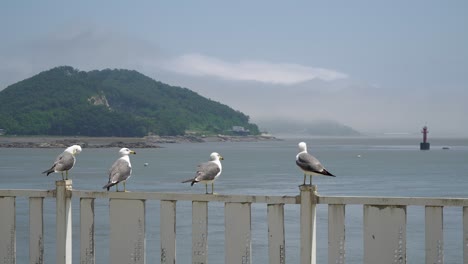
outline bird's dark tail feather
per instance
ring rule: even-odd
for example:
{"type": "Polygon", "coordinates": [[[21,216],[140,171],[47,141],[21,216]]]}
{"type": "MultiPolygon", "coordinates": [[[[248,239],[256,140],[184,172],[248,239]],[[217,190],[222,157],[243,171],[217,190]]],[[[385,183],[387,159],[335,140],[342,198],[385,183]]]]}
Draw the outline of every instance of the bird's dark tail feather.
{"type": "Polygon", "coordinates": [[[111,183],[113,182],[109,183],[102,187],[104,189],[108,188],[107,189],[108,192],[110,189],[110,187],[115,186],[113,185],[117,184],[117,182],[113,183],[111,183]]]}
{"type": "Polygon", "coordinates": [[[46,176],[47,176],[52,173],[54,172],[54,168],[51,168],[41,173],[45,174],[46,172],[46,176]]]}
{"type": "Polygon", "coordinates": [[[182,183],[184,183],[191,182],[191,186],[192,186],[196,183],[198,182],[194,180],[196,179],[190,178],[192,179],[188,179],[181,182],[182,183]]]}
{"type": "Polygon", "coordinates": [[[325,169],[322,171],[323,176],[324,175],[327,176],[336,177],[336,176],[332,174],[325,169]]]}

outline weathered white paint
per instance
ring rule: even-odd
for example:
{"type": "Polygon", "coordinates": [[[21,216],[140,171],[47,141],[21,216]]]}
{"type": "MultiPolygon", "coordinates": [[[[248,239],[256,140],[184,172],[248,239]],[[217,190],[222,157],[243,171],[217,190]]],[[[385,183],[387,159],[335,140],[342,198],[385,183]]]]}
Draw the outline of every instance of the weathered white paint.
{"type": "Polygon", "coordinates": [[[345,205],[332,205],[334,204],[328,206],[328,264],[345,264],[345,205]]]}
{"type": "Polygon", "coordinates": [[[80,201],[80,264],[95,264],[95,255],[94,232],[95,232],[94,225],[94,198],[81,198],[80,201]]]}
{"type": "Polygon", "coordinates": [[[385,205],[394,205],[398,206],[402,205],[409,206],[409,205],[416,206],[454,206],[459,207],[464,206],[468,206],[468,199],[464,198],[439,198],[417,197],[377,197],[355,196],[324,196],[318,195],[318,204],[344,204],[348,205],[353,204],[359,205],[360,204],[385,205]]]}
{"type": "Polygon", "coordinates": [[[284,204],[267,204],[268,226],[268,234],[269,256],[269,264],[285,264],[285,240],[284,217],[284,204]]]}
{"type": "Polygon", "coordinates": [[[163,200],[160,204],[160,219],[161,253],[161,264],[176,264],[176,201],[167,201],[163,200]]]}
{"type": "Polygon", "coordinates": [[[110,215],[109,219],[110,223],[110,235],[109,240],[110,242],[109,263],[120,263],[145,264],[145,246],[146,242],[145,231],[145,201],[141,200],[110,199],[109,203],[110,211],[110,215]]]}
{"type": "Polygon", "coordinates": [[[301,195],[300,218],[300,264],[316,264],[316,199],[315,194],[316,190],[316,186],[305,185],[301,185],[300,188],[301,195]]]}
{"type": "Polygon", "coordinates": [[[38,190],[18,189],[15,189],[11,190],[0,190],[0,197],[28,197],[26,198],[33,197],[42,197],[55,198],[56,196],[56,190],[38,190]]]}
{"type": "Polygon", "coordinates": [[[72,189],[72,180],[63,180],[59,181],[56,181],[56,264],[72,264],[72,220],[71,195],[69,191],[72,189]]]}
{"type": "MultiPolygon", "coordinates": [[[[193,201],[194,207],[192,226],[197,225],[194,238],[199,237],[194,244],[197,252],[205,249],[205,256],[199,259],[193,258],[193,263],[198,260],[202,263],[206,258],[207,247],[199,241],[208,231],[207,207],[209,202],[225,202],[226,240],[226,263],[251,263],[250,220],[250,203],[268,203],[269,246],[276,248],[275,244],[284,244],[280,229],[270,227],[285,225],[279,222],[283,204],[301,204],[301,263],[315,263],[315,204],[329,204],[329,218],[330,256],[343,256],[344,236],[344,210],[346,204],[361,204],[379,208],[409,206],[426,206],[426,263],[443,263],[443,206],[463,207],[463,235],[464,263],[468,264],[468,199],[464,198],[373,197],[326,196],[317,195],[315,186],[301,186],[301,195],[295,196],[217,195],[141,192],[103,192],[71,190],[71,181],[58,181],[55,190],[0,190],[0,255],[5,263],[14,263],[16,246],[15,221],[15,197],[30,197],[30,241],[31,263],[41,263],[33,259],[44,255],[40,245],[41,224],[38,220],[43,218],[42,198],[56,198],[57,204],[56,243],[57,263],[71,263],[71,196],[81,198],[80,235],[89,241],[81,241],[82,248],[92,248],[92,236],[89,228],[93,222],[92,200],[97,198],[110,200],[110,214],[118,217],[111,217],[110,228],[119,230],[111,231],[111,252],[110,263],[122,262],[119,253],[128,252],[131,259],[125,263],[145,263],[145,200],[161,200],[162,230],[163,243],[171,247],[174,253],[163,254],[173,259],[165,258],[166,263],[175,263],[175,207],[176,201],[193,201]],[[126,242],[114,242],[123,237],[128,238],[126,242]],[[239,262],[230,256],[240,256],[239,262]],[[116,244],[127,250],[119,249],[116,244]],[[173,235],[172,239],[165,232],[173,235]]],[[[387,221],[396,222],[402,220],[394,213],[374,213],[372,209],[367,209],[366,226],[380,232],[388,232],[387,221]],[[375,220],[380,218],[386,221],[375,220]]],[[[405,243],[406,234],[404,229],[399,230],[399,239],[405,238],[400,242],[405,243]]],[[[329,263],[340,263],[340,258],[333,260],[329,257],[329,263]]],[[[270,249],[270,260],[278,256],[270,249]]],[[[81,250],[83,254],[91,251],[81,250]]],[[[396,250],[394,257],[401,251],[396,250]]],[[[371,253],[372,249],[364,249],[371,253]]],[[[397,262],[403,258],[396,258],[397,262]]]]}
{"type": "Polygon", "coordinates": [[[73,197],[84,197],[89,198],[110,199],[117,198],[115,199],[144,200],[152,200],[185,201],[194,201],[217,202],[250,203],[282,204],[300,204],[300,196],[275,196],[253,195],[230,195],[216,194],[212,195],[200,194],[178,193],[152,192],[113,192],[91,191],[85,191],[73,190],[73,197]]]}
{"type": "Polygon", "coordinates": [[[15,197],[0,197],[0,257],[0,261],[5,264],[12,264],[16,263],[16,242],[15,205],[15,197]]]}
{"type": "Polygon", "coordinates": [[[192,204],[192,264],[206,264],[208,261],[208,202],[193,201],[192,204]]]}
{"type": "Polygon", "coordinates": [[[225,264],[251,264],[251,203],[229,203],[225,203],[225,264]]]}
{"type": "Polygon", "coordinates": [[[364,264],[387,263],[393,263],[402,264],[406,263],[406,206],[386,206],[364,205],[363,229],[364,233],[364,264]]]}
{"type": "Polygon", "coordinates": [[[443,207],[437,206],[426,206],[425,211],[425,240],[426,260],[426,264],[431,264],[435,263],[438,264],[442,264],[444,260],[443,252],[444,248],[443,241],[443,207]]]}
{"type": "Polygon", "coordinates": [[[44,230],[43,207],[43,197],[30,197],[29,200],[29,254],[30,264],[44,264],[44,230]]]}
{"type": "Polygon", "coordinates": [[[464,206],[466,207],[463,207],[463,249],[463,256],[464,264],[468,264],[468,206],[464,206]]]}

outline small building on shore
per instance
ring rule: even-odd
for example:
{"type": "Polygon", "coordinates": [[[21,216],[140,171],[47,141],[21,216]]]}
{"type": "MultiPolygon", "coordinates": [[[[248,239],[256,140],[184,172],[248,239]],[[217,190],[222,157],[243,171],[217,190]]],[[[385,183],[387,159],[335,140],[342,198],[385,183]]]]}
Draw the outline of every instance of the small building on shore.
{"type": "Polygon", "coordinates": [[[242,126],[233,126],[232,128],[232,132],[234,135],[245,136],[246,136],[250,134],[250,130],[248,129],[246,129],[242,126]]]}

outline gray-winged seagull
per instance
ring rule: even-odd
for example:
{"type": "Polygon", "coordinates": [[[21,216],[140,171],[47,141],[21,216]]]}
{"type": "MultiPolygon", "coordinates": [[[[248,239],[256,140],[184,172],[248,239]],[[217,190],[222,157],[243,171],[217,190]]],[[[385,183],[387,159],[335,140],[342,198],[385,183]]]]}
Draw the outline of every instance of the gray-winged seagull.
{"type": "Polygon", "coordinates": [[[109,171],[109,179],[107,184],[103,188],[103,189],[107,188],[108,192],[111,186],[116,185],[116,190],[118,193],[118,183],[123,182],[124,192],[126,192],[126,181],[130,178],[132,171],[131,163],[130,161],[129,154],[136,154],[136,152],[127,148],[122,148],[118,153],[122,156],[116,160],[112,166],[109,171]]]}
{"type": "Polygon", "coordinates": [[[306,183],[306,175],[310,175],[310,185],[312,185],[312,176],[320,175],[325,176],[329,176],[336,177],[325,169],[318,159],[308,153],[307,152],[307,147],[305,142],[301,142],[298,144],[300,152],[297,154],[296,159],[296,163],[304,173],[304,186],[306,183]]]}
{"type": "Polygon", "coordinates": [[[197,168],[196,176],[194,178],[183,181],[182,183],[191,182],[191,186],[199,182],[205,184],[206,194],[208,194],[208,184],[211,184],[212,188],[211,194],[215,193],[214,192],[214,182],[220,175],[222,171],[222,166],[220,160],[223,160],[223,158],[219,153],[213,152],[210,156],[210,161],[203,163],[199,164],[197,168]]]}
{"type": "Polygon", "coordinates": [[[75,155],[79,154],[82,150],[82,148],[78,145],[72,145],[64,150],[60,155],[58,155],[54,163],[51,168],[41,173],[46,173],[47,176],[52,173],[58,173],[60,172],[62,176],[62,180],[68,179],[68,171],[72,169],[76,161],[75,155]],[[64,178],[63,172],[67,173],[65,178],[64,178]]]}

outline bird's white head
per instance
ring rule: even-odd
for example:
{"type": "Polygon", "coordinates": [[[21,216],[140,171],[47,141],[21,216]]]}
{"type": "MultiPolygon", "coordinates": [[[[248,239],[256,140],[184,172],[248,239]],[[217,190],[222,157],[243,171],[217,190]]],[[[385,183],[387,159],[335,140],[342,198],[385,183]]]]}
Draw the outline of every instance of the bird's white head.
{"type": "Polygon", "coordinates": [[[121,156],[125,156],[131,154],[136,154],[136,152],[127,148],[123,148],[121,149],[120,149],[119,153],[121,156]]]}
{"type": "Polygon", "coordinates": [[[299,149],[302,153],[302,151],[307,151],[307,146],[305,142],[301,142],[298,144],[299,149]]]}
{"type": "Polygon", "coordinates": [[[71,153],[71,154],[76,155],[80,153],[81,153],[82,149],[81,146],[77,145],[73,145],[69,147],[64,151],[71,153]]]}
{"type": "Polygon", "coordinates": [[[214,153],[211,153],[210,158],[210,160],[214,161],[215,160],[222,160],[224,159],[221,155],[216,152],[212,152],[214,153]]]}

